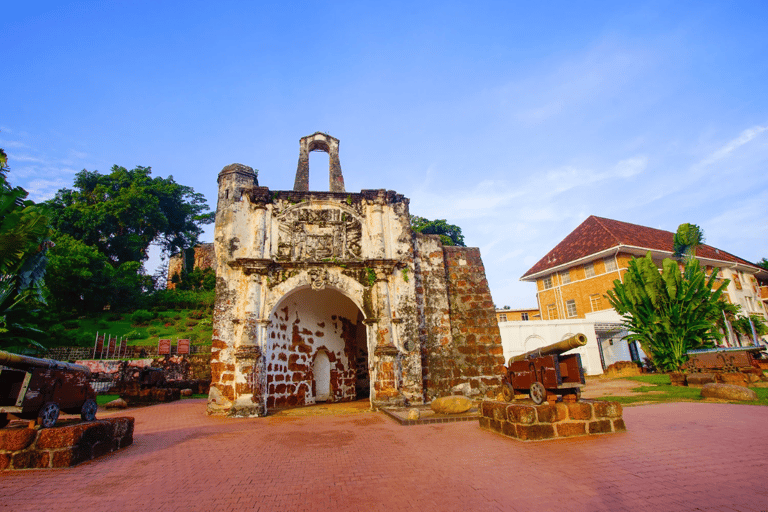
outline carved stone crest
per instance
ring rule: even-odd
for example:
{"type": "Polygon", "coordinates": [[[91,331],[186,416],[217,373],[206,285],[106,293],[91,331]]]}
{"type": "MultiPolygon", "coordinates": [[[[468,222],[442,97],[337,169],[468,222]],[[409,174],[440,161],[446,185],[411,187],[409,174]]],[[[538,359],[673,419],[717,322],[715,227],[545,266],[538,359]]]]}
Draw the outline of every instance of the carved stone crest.
{"type": "Polygon", "coordinates": [[[311,288],[318,291],[324,289],[328,280],[328,273],[326,269],[313,269],[308,272],[311,280],[311,288]]]}
{"type": "Polygon", "coordinates": [[[292,261],[357,260],[361,259],[361,249],[362,227],[360,222],[351,212],[338,206],[321,208],[322,209],[301,206],[287,210],[280,218],[278,242],[278,259],[292,261]]]}

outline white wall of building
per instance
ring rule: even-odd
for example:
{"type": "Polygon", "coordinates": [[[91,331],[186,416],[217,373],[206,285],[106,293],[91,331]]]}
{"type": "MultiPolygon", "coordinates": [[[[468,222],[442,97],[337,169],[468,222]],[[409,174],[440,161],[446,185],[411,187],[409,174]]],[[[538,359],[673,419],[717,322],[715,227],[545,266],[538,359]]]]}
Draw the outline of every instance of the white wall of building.
{"type": "Polygon", "coordinates": [[[588,340],[586,345],[568,352],[580,354],[585,375],[598,375],[603,373],[594,327],[594,320],[576,319],[574,320],[520,321],[512,322],[499,322],[499,325],[504,353],[505,361],[514,356],[548,345],[552,344],[579,333],[584,334],[588,340]]]}

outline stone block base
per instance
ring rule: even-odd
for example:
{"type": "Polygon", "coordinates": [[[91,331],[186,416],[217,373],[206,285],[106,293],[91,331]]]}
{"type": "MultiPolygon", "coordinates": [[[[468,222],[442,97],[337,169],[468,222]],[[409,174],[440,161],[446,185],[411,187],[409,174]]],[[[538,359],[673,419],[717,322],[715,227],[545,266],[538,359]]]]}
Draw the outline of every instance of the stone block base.
{"type": "Polygon", "coordinates": [[[133,440],[134,417],[119,417],[95,421],[63,425],[46,429],[20,427],[0,428],[0,470],[55,468],[70,467],[131,445],[133,440]]]}
{"type": "Polygon", "coordinates": [[[623,413],[621,404],[613,402],[585,400],[572,403],[558,403],[537,405],[531,404],[513,404],[505,402],[487,400],[482,403],[480,413],[480,427],[523,441],[530,441],[619,432],[626,430],[622,415],[623,413]]]}
{"type": "Polygon", "coordinates": [[[120,397],[130,405],[137,404],[164,403],[180,400],[181,396],[181,390],[170,388],[148,388],[150,389],[128,390],[126,392],[120,393],[120,397]]]}

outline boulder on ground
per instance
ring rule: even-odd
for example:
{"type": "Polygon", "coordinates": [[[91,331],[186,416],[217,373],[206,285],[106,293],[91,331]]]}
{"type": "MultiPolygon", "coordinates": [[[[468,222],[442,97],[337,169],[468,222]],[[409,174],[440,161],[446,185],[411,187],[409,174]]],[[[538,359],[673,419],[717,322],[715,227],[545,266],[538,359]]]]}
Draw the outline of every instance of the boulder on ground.
{"type": "Polygon", "coordinates": [[[128,407],[128,405],[126,401],[121,398],[116,399],[105,404],[105,407],[109,409],[124,409],[128,407]]]}
{"type": "Polygon", "coordinates": [[[604,371],[604,377],[609,378],[613,378],[642,375],[642,370],[635,362],[629,361],[619,361],[608,366],[604,371]]]}
{"type": "Polygon", "coordinates": [[[182,396],[191,396],[193,395],[193,391],[191,388],[181,389],[180,394],[182,396]]]}
{"type": "Polygon", "coordinates": [[[432,401],[431,406],[432,411],[438,414],[460,414],[469,411],[473,405],[473,401],[465,396],[456,395],[438,398],[432,401]]]}
{"type": "Polygon", "coordinates": [[[752,390],[743,386],[727,384],[708,383],[702,387],[701,396],[705,398],[712,398],[736,401],[753,401],[757,400],[757,395],[754,390],[752,390]]]}

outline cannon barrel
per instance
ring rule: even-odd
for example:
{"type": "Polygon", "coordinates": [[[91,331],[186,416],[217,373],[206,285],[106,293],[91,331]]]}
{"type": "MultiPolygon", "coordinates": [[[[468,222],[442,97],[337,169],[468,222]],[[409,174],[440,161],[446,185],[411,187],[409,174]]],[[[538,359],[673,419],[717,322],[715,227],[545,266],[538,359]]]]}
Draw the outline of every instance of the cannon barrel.
{"type": "Polygon", "coordinates": [[[45,368],[74,371],[90,375],[90,369],[86,366],[49,359],[45,359],[11,353],[0,350],[0,366],[5,366],[18,369],[39,368],[45,368]]]}
{"type": "Polygon", "coordinates": [[[515,356],[511,357],[508,362],[508,366],[514,362],[555,354],[561,354],[569,350],[586,345],[587,339],[584,334],[580,333],[553,344],[535,349],[531,351],[515,356]]]}

